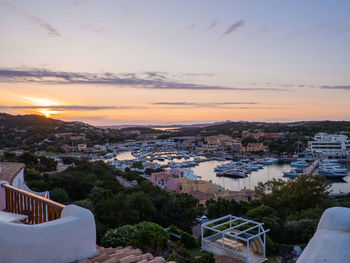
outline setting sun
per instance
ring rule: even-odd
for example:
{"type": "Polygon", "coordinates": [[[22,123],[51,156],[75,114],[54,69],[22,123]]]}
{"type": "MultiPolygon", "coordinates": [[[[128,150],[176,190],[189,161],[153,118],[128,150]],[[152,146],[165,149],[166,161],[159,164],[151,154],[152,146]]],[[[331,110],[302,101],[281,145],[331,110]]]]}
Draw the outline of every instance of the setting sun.
{"type": "Polygon", "coordinates": [[[37,112],[39,112],[44,115],[44,116],[48,118],[55,114],[58,114],[58,111],[55,111],[47,109],[42,109],[37,112]]]}

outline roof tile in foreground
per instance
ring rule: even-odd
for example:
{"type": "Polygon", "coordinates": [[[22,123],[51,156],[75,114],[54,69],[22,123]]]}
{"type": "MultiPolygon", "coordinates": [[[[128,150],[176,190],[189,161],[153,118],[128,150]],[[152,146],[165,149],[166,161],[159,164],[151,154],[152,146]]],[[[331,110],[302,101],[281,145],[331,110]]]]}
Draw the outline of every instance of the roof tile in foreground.
{"type": "Polygon", "coordinates": [[[162,257],[155,257],[149,253],[144,253],[139,249],[135,249],[131,246],[123,248],[124,247],[110,248],[104,248],[98,246],[99,255],[91,258],[85,259],[81,261],[77,261],[76,263],[175,263],[174,261],[168,262],[162,257]]]}

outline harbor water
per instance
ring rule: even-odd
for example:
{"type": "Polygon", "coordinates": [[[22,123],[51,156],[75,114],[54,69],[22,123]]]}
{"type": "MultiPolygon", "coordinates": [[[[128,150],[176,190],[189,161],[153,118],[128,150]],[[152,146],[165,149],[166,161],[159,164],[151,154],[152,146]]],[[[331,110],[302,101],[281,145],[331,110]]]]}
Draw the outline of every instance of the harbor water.
{"type": "MultiPolygon", "coordinates": [[[[214,170],[216,166],[229,162],[225,160],[225,162],[213,160],[213,161],[200,162],[197,166],[190,168],[194,173],[195,175],[200,176],[202,180],[209,181],[211,180],[213,183],[218,184],[228,190],[238,191],[245,188],[249,189],[253,189],[260,182],[266,182],[274,178],[278,179],[279,178],[283,180],[287,180],[289,179],[283,176],[283,171],[289,171],[292,167],[288,164],[276,164],[266,165],[261,169],[252,172],[245,178],[236,178],[220,177],[216,176],[216,172],[214,170]]],[[[348,168],[348,172],[346,177],[341,180],[336,181],[332,181],[331,189],[333,193],[350,193],[350,165],[342,165],[348,168]]],[[[119,160],[131,160],[135,159],[131,152],[127,150],[127,152],[118,153],[117,158],[119,160]]],[[[156,161],[161,164],[166,164],[168,160],[164,161],[156,161]]],[[[185,159],[180,159],[178,160],[173,160],[176,162],[181,162],[185,159]]],[[[191,158],[186,161],[191,161],[194,159],[191,158]]]]}

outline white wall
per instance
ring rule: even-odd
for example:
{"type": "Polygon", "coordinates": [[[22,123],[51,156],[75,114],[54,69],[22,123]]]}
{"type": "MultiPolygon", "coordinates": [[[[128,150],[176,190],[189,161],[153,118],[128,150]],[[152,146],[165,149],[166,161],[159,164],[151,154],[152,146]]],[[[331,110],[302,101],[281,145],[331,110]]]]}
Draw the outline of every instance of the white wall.
{"type": "Polygon", "coordinates": [[[21,169],[21,170],[16,176],[13,180],[12,186],[16,187],[20,189],[25,190],[23,187],[24,183],[24,169],[21,169]]]}
{"type": "Polygon", "coordinates": [[[341,263],[350,262],[350,209],[342,207],[334,207],[326,210],[323,214],[318,225],[317,230],[296,263],[320,263],[324,262],[333,263],[341,263]]]}
{"type": "Polygon", "coordinates": [[[97,254],[96,245],[96,233],[94,217],[89,210],[73,205],[68,205],[63,210],[60,219],[40,224],[34,225],[17,224],[0,221],[0,262],[13,263],[65,263],[90,257],[97,254]]]}

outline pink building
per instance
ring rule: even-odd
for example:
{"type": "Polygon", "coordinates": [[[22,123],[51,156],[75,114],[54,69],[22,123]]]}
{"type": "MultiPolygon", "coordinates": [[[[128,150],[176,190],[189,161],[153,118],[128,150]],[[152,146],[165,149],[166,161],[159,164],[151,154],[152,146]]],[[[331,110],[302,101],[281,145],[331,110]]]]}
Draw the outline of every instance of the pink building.
{"type": "Polygon", "coordinates": [[[180,190],[179,179],[176,175],[169,174],[168,172],[159,172],[155,173],[152,173],[151,176],[151,181],[153,184],[158,186],[163,189],[172,191],[177,192],[180,190]]]}

